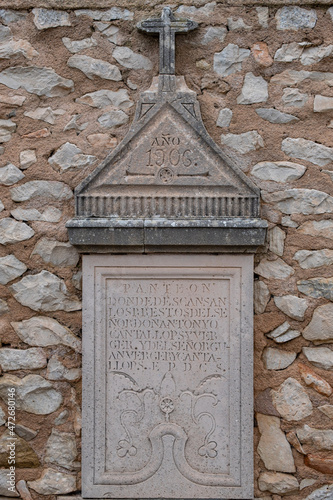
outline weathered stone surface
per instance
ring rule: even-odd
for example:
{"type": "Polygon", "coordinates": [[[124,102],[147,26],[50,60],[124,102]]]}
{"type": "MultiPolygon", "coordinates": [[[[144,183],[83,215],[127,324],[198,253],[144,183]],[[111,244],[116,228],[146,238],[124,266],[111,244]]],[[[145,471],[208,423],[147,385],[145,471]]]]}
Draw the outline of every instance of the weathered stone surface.
{"type": "Polygon", "coordinates": [[[289,216],[283,216],[281,219],[281,225],[287,227],[297,228],[300,225],[289,216]]]}
{"type": "Polygon", "coordinates": [[[32,481],[28,481],[28,486],[38,493],[42,495],[52,495],[70,493],[76,491],[76,480],[75,476],[65,473],[59,472],[49,468],[46,468],[43,472],[41,476],[38,480],[32,481]]]}
{"type": "Polygon", "coordinates": [[[333,304],[326,304],[316,308],[313,314],[312,320],[304,330],[302,334],[305,339],[309,340],[315,344],[329,343],[333,343],[333,304]]]}
{"type": "Polygon", "coordinates": [[[0,351],[0,364],[3,371],[8,371],[24,369],[29,370],[37,369],[45,367],[47,363],[46,356],[42,348],[34,348],[22,350],[18,349],[2,348],[0,351]]]}
{"type": "Polygon", "coordinates": [[[1,299],[0,300],[0,316],[9,312],[9,308],[7,302],[1,299]]]}
{"type": "Polygon", "coordinates": [[[315,237],[321,237],[331,239],[333,239],[333,221],[329,220],[323,220],[319,221],[308,221],[302,224],[299,229],[300,233],[309,235],[315,237]]]}
{"type": "Polygon", "coordinates": [[[245,74],[244,82],[241,93],[237,99],[237,104],[251,104],[261,102],[266,102],[268,98],[268,84],[261,76],[257,77],[250,72],[245,74]]]}
{"type": "Polygon", "coordinates": [[[60,210],[54,207],[48,207],[43,212],[39,212],[37,209],[22,209],[18,208],[11,211],[11,215],[17,220],[32,221],[40,221],[56,223],[60,220],[62,213],[60,210]]]}
{"type": "MultiPolygon", "coordinates": [[[[2,119],[0,119],[0,143],[4,143],[10,141],[11,138],[16,129],[16,123],[9,119],[8,120],[2,119]]],[[[0,83],[2,83],[1,80],[1,72],[0,75],[0,83]]]]}
{"type": "Polygon", "coordinates": [[[7,256],[0,258],[0,284],[4,285],[21,275],[28,269],[25,264],[19,260],[13,255],[7,255],[7,256]]]}
{"type": "Polygon", "coordinates": [[[325,249],[313,251],[309,250],[300,250],[295,253],[293,258],[298,261],[301,268],[306,269],[310,269],[317,268],[323,266],[330,266],[333,262],[333,250],[325,249]]]}
{"type": "Polygon", "coordinates": [[[287,88],[282,91],[284,92],[283,93],[282,100],[285,105],[285,106],[290,107],[302,108],[308,101],[309,97],[309,95],[305,93],[301,93],[298,89],[292,88],[287,88]]]}
{"type": "Polygon", "coordinates": [[[273,64],[273,60],[269,52],[268,45],[264,42],[258,42],[254,44],[253,44],[251,48],[251,51],[252,55],[256,62],[262,66],[267,67],[271,66],[273,64]]]}
{"type": "Polygon", "coordinates": [[[274,253],[279,256],[282,256],[284,251],[284,244],[286,236],[286,234],[282,229],[277,226],[275,226],[275,227],[268,231],[268,235],[269,249],[274,253]]]}
{"type": "Polygon", "coordinates": [[[0,380],[0,397],[6,402],[8,398],[8,388],[14,387],[16,390],[16,405],[17,409],[40,415],[47,415],[57,410],[62,403],[62,397],[60,393],[53,388],[52,384],[39,375],[28,375],[21,379],[13,375],[5,374],[0,380]]]}
{"type": "Polygon", "coordinates": [[[293,115],[285,113],[283,113],[279,111],[274,108],[258,108],[255,110],[258,115],[263,119],[270,122],[270,123],[281,124],[298,121],[299,119],[293,115]]]}
{"type": "MultiPolygon", "coordinates": [[[[263,355],[263,359],[266,369],[271,370],[282,370],[288,367],[296,358],[296,352],[284,351],[274,348],[269,347],[264,349],[263,355]]],[[[286,470],[283,472],[292,472],[286,470]]]]}
{"type": "Polygon", "coordinates": [[[306,454],[297,436],[295,431],[290,431],[286,433],[286,437],[288,441],[300,454],[305,455],[307,455],[306,454]]]}
{"type": "Polygon", "coordinates": [[[284,343],[300,336],[300,332],[299,332],[295,330],[291,330],[290,324],[286,321],[278,327],[272,331],[265,335],[269,338],[272,339],[277,343],[284,343]]]}
{"type": "Polygon", "coordinates": [[[65,266],[75,267],[79,259],[79,255],[77,251],[70,243],[53,240],[46,238],[41,238],[37,243],[31,255],[40,255],[46,263],[50,263],[58,267],[67,267],[65,266]]]}
{"type": "Polygon", "coordinates": [[[122,110],[115,109],[107,113],[105,113],[98,118],[98,121],[102,127],[106,128],[110,128],[119,126],[128,122],[129,118],[127,114],[122,111],[122,110]]]}
{"type": "Polygon", "coordinates": [[[2,103],[9,104],[15,106],[22,106],[26,99],[26,97],[18,95],[14,95],[10,96],[8,95],[0,94],[0,102],[2,103]]]}
{"type": "Polygon", "coordinates": [[[35,316],[25,321],[10,323],[21,340],[31,346],[37,346],[44,347],[63,344],[62,345],[71,347],[74,351],[81,352],[81,340],[77,337],[67,328],[63,326],[54,319],[52,318],[39,316],[35,316]]]}
{"type": "Polygon", "coordinates": [[[328,457],[323,457],[312,454],[308,454],[305,458],[304,462],[306,466],[318,471],[324,474],[333,474],[333,459],[328,457]]]}
{"type": "Polygon", "coordinates": [[[60,413],[54,421],[54,425],[59,426],[57,425],[61,425],[67,421],[70,414],[70,412],[66,409],[60,413]]]}
{"type": "Polygon", "coordinates": [[[125,67],[131,69],[143,69],[148,70],[152,69],[153,65],[151,61],[146,57],[133,51],[128,47],[116,47],[112,54],[113,58],[120,64],[125,67]]]}
{"type": "Polygon", "coordinates": [[[24,170],[28,168],[37,162],[36,152],[37,151],[33,150],[28,149],[30,150],[24,150],[20,152],[20,166],[21,170],[24,170]]]}
{"type": "Polygon", "coordinates": [[[8,9],[0,9],[0,19],[2,20],[3,24],[7,25],[12,23],[16,23],[25,19],[27,15],[27,11],[22,10],[20,11],[8,9]]]}
{"type": "Polygon", "coordinates": [[[257,414],[256,417],[259,429],[261,435],[257,450],[267,469],[279,472],[295,472],[296,470],[290,445],[287,440],[284,433],[280,428],[280,421],[279,417],[257,414]]]}
{"type": "Polygon", "coordinates": [[[100,59],[96,59],[89,56],[83,55],[74,55],[69,58],[67,63],[69,67],[75,68],[83,72],[89,79],[93,79],[94,75],[104,79],[116,81],[120,81],[122,78],[121,74],[119,70],[116,66],[109,63],[105,61],[100,59]]]}
{"type": "Polygon", "coordinates": [[[316,479],[305,478],[307,479],[303,479],[300,483],[300,490],[304,490],[303,489],[308,487],[311,486],[316,483],[316,479]]]}
{"type": "Polygon", "coordinates": [[[13,489],[9,490],[7,480],[8,482],[8,477],[9,469],[3,469],[1,470],[0,471],[0,495],[2,495],[6,497],[19,497],[19,495],[15,487],[13,487],[13,489]]]}
{"type": "Polygon", "coordinates": [[[26,90],[27,92],[37,94],[38,96],[55,97],[66,95],[74,90],[74,84],[72,80],[61,77],[51,68],[43,68],[31,66],[27,67],[14,67],[6,69],[0,73],[0,83],[10,88],[15,89],[22,88],[26,90]]]}
{"type": "Polygon", "coordinates": [[[274,301],[277,307],[288,316],[296,320],[301,321],[304,319],[304,315],[306,310],[307,310],[308,304],[307,300],[291,295],[287,295],[279,297],[274,297],[274,301]]]}
{"type": "Polygon", "coordinates": [[[112,149],[116,147],[118,142],[116,138],[104,133],[98,133],[96,134],[92,134],[88,136],[87,137],[88,142],[94,147],[99,148],[108,148],[112,149]]]}
{"type": "Polygon", "coordinates": [[[308,496],[304,499],[307,500],[330,500],[333,492],[333,484],[328,484],[314,491],[308,496]]]}
{"type": "Polygon", "coordinates": [[[333,370],[333,351],[327,347],[303,347],[302,350],[304,354],[310,363],[319,368],[327,370],[333,370]]]}
{"type": "Polygon", "coordinates": [[[216,120],[216,125],[220,127],[228,127],[230,124],[232,117],[233,113],[232,112],[229,108],[225,108],[221,110],[220,110],[217,121],[216,120]]]}
{"type": "Polygon", "coordinates": [[[28,488],[25,480],[21,480],[16,483],[16,485],[17,489],[21,496],[22,500],[33,500],[28,488]]]}
{"type": "Polygon", "coordinates": [[[324,112],[333,110],[333,98],[320,95],[315,95],[314,102],[314,109],[313,107],[314,112],[324,112]]]}
{"type": "Polygon", "coordinates": [[[56,181],[39,181],[37,180],[28,182],[20,186],[11,189],[11,196],[13,201],[19,202],[28,200],[36,198],[47,198],[53,200],[66,200],[70,199],[73,195],[73,193],[69,186],[62,182],[56,181]]]}
{"type": "Polygon", "coordinates": [[[284,419],[291,421],[297,421],[309,416],[312,412],[312,404],[307,394],[299,382],[293,378],[289,377],[281,385],[277,391],[272,390],[272,397],[274,406],[284,419]]]}
{"type": "Polygon", "coordinates": [[[281,148],[284,153],[290,156],[308,161],[316,165],[321,166],[325,166],[333,160],[333,148],[322,145],[322,144],[301,138],[294,139],[289,137],[282,141],[282,144],[281,148]]]}
{"type": "Polygon", "coordinates": [[[73,129],[79,131],[81,131],[85,129],[89,124],[88,122],[81,124],[81,125],[77,123],[77,120],[82,116],[79,114],[74,114],[71,119],[66,125],[64,128],[64,132],[65,131],[73,129]]]}
{"type": "Polygon", "coordinates": [[[291,70],[286,70],[281,73],[274,75],[271,79],[271,83],[273,83],[287,86],[296,84],[308,79],[311,81],[322,82],[330,86],[332,85],[333,81],[333,73],[324,72],[316,71],[307,71],[303,70],[299,71],[291,70]]]}
{"type": "Polygon", "coordinates": [[[287,43],[282,45],[275,53],[274,58],[275,61],[282,62],[290,62],[297,61],[300,57],[304,49],[304,43],[292,42],[291,43],[287,43]]]}
{"type": "Polygon", "coordinates": [[[297,492],[299,488],[299,484],[296,478],[290,474],[265,472],[260,474],[258,481],[260,491],[268,491],[274,494],[281,495],[286,495],[291,494],[297,492]]]}
{"type": "Polygon", "coordinates": [[[5,43],[9,41],[13,38],[11,29],[2,25],[0,25],[0,44],[5,43]]]}
{"type": "Polygon", "coordinates": [[[254,408],[255,412],[267,415],[275,416],[280,417],[280,415],[273,405],[272,400],[271,393],[271,389],[269,388],[265,390],[260,392],[255,398],[254,404],[254,408]]]}
{"type": "Polygon", "coordinates": [[[74,285],[78,290],[82,290],[82,271],[79,271],[73,275],[72,281],[74,285]]]}
{"type": "Polygon", "coordinates": [[[21,424],[16,423],[15,429],[15,433],[19,436],[26,441],[29,441],[33,439],[37,436],[38,432],[25,426],[21,424]]]}
{"type": "Polygon", "coordinates": [[[57,167],[62,171],[66,171],[70,169],[81,168],[85,167],[92,164],[96,161],[97,157],[90,155],[86,155],[82,153],[81,149],[74,144],[67,142],[61,146],[48,160],[51,165],[57,167]]]}
{"type": "Polygon", "coordinates": [[[275,260],[268,260],[265,256],[261,261],[255,269],[255,273],[256,273],[265,278],[270,279],[284,279],[289,277],[293,275],[295,271],[281,259],[279,257],[275,260]]]}
{"type": "Polygon", "coordinates": [[[241,71],[242,67],[242,63],[250,54],[250,50],[246,49],[242,49],[237,45],[233,44],[229,44],[220,52],[214,54],[214,71],[218,74],[222,76],[227,76],[236,72],[241,71]]]}
{"type": "Polygon", "coordinates": [[[204,36],[202,37],[201,44],[203,45],[207,45],[211,43],[213,41],[217,39],[222,43],[227,33],[227,29],[223,26],[219,27],[210,26],[206,31],[204,36]]]}
{"type": "Polygon", "coordinates": [[[24,174],[14,165],[10,163],[5,166],[1,168],[0,169],[0,184],[2,184],[8,186],[12,185],[24,178],[24,174]]]}
{"type": "Polygon", "coordinates": [[[51,134],[49,129],[47,128],[43,128],[36,131],[26,134],[23,135],[23,138],[36,139],[45,138],[50,136],[51,134]]]}
{"type": "Polygon", "coordinates": [[[329,429],[327,430],[323,429],[319,429],[313,428],[305,424],[302,428],[297,429],[297,435],[299,439],[302,444],[307,444],[313,446],[317,450],[333,450],[333,430],[329,429]]]}
{"type": "Polygon", "coordinates": [[[81,369],[77,368],[69,368],[65,367],[57,357],[53,356],[48,363],[47,369],[46,378],[50,380],[66,380],[71,382],[78,381],[81,377],[81,369]]]}
{"type": "Polygon", "coordinates": [[[18,222],[11,218],[5,218],[0,221],[0,244],[4,245],[9,243],[10,244],[30,239],[35,233],[29,226],[24,223],[18,222]]]}
{"type": "Polygon", "coordinates": [[[25,277],[20,281],[10,286],[11,291],[18,302],[36,311],[55,311],[59,310],[70,311],[75,311],[81,309],[81,302],[75,297],[71,297],[63,280],[51,273],[45,270],[35,275],[30,275],[25,277]]]}
{"type": "Polygon", "coordinates": [[[265,161],[257,163],[252,169],[250,173],[254,176],[259,179],[283,183],[284,182],[288,182],[299,179],[305,173],[306,169],[304,166],[296,163],[286,161],[282,161],[274,162],[265,161]]]}
{"type": "Polygon", "coordinates": [[[24,116],[27,116],[35,120],[41,120],[53,125],[56,121],[56,117],[59,115],[65,114],[65,110],[60,109],[56,109],[54,110],[50,107],[37,107],[35,110],[29,111],[24,112],[24,116]]]}
{"type": "Polygon", "coordinates": [[[319,406],[318,409],[328,417],[331,419],[333,419],[333,405],[332,405],[326,404],[328,405],[319,406]]]}
{"type": "MultiPolygon", "coordinates": [[[[103,30],[102,28],[102,35],[107,37],[109,41],[117,45],[122,45],[124,40],[122,36],[121,35],[119,28],[113,25],[112,25],[103,30]]],[[[99,23],[102,24],[104,23],[99,23]]]]}
{"type": "Polygon", "coordinates": [[[300,371],[301,377],[305,384],[311,387],[321,394],[328,397],[332,394],[333,391],[332,388],[328,382],[318,375],[317,376],[316,372],[303,363],[299,363],[298,367],[300,371]]]}
{"type": "Polygon", "coordinates": [[[302,54],[300,60],[302,65],[310,65],[315,64],[321,61],[323,58],[331,56],[333,51],[333,45],[329,45],[327,46],[319,45],[321,46],[310,47],[305,49],[302,54]]]}
{"type": "Polygon", "coordinates": [[[249,30],[253,29],[252,28],[252,26],[246,24],[242,18],[239,18],[235,19],[231,17],[229,17],[227,21],[229,31],[249,30]]]}
{"type": "Polygon", "coordinates": [[[333,278],[327,278],[319,277],[317,278],[310,278],[307,280],[301,280],[297,282],[297,286],[299,291],[311,297],[316,298],[321,298],[323,297],[329,300],[333,301],[333,278]]]}
{"type": "Polygon", "coordinates": [[[221,134],[221,143],[238,151],[238,153],[243,154],[256,150],[264,146],[264,142],[260,134],[257,131],[254,130],[240,134],[221,134]]]}
{"type": "Polygon", "coordinates": [[[111,21],[119,19],[126,20],[132,20],[134,16],[133,12],[131,12],[127,9],[122,9],[117,7],[113,7],[106,10],[79,9],[75,11],[75,16],[87,16],[95,20],[107,22],[107,21],[111,21]]]}
{"type": "Polygon", "coordinates": [[[333,197],[324,192],[313,189],[297,189],[296,188],[270,193],[263,193],[263,200],[269,203],[274,203],[279,210],[284,213],[287,214],[301,213],[305,215],[328,213],[333,212],[333,197]]]}
{"type": "Polygon", "coordinates": [[[0,426],[4,425],[6,423],[7,419],[6,420],[6,415],[2,408],[0,406],[0,426]]]}
{"type": "Polygon", "coordinates": [[[255,312],[256,314],[260,314],[264,312],[268,303],[270,299],[270,293],[268,287],[265,282],[258,280],[257,279],[254,283],[254,306],[255,312]]]}
{"type": "Polygon", "coordinates": [[[0,467],[4,467],[8,466],[9,450],[8,446],[15,438],[15,464],[17,468],[34,468],[40,466],[40,462],[36,453],[26,441],[14,434],[14,439],[9,430],[7,430],[0,436],[0,467]]]}
{"type": "Polygon", "coordinates": [[[75,54],[75,53],[94,47],[98,45],[96,40],[95,39],[91,37],[80,40],[72,40],[68,37],[64,37],[63,36],[62,41],[65,46],[70,52],[75,54]]]}
{"type": "Polygon", "coordinates": [[[89,93],[88,93],[79,98],[76,99],[76,102],[82,103],[94,107],[98,108],[103,109],[108,106],[116,107],[122,110],[125,110],[129,108],[133,105],[133,101],[128,97],[128,91],[124,89],[120,89],[115,92],[107,89],[104,89],[89,93]]]}
{"type": "Polygon", "coordinates": [[[11,30],[7,27],[0,25],[0,59],[8,59],[17,54],[21,54],[25,57],[29,59],[38,56],[38,53],[27,40],[19,39],[18,40],[13,38],[11,30]]]}
{"type": "Polygon", "coordinates": [[[34,15],[34,23],[38,30],[42,30],[55,27],[62,26],[71,26],[68,13],[63,11],[55,10],[40,8],[34,8],[32,11],[34,15]]]}
{"type": "Polygon", "coordinates": [[[258,19],[259,24],[263,27],[266,28],[268,27],[269,11],[268,7],[258,6],[260,7],[256,7],[256,8],[258,19]]]}
{"type": "Polygon", "coordinates": [[[76,440],[74,435],[66,432],[60,432],[54,428],[47,442],[46,446],[46,450],[44,458],[45,463],[49,463],[58,465],[67,469],[72,469],[74,465],[74,462],[77,456],[76,440]]]}
{"type": "Polygon", "coordinates": [[[275,16],[277,23],[277,30],[292,30],[296,31],[300,29],[304,29],[313,28],[316,24],[317,20],[317,16],[316,11],[312,9],[310,10],[306,9],[296,6],[285,6],[278,10],[275,16]]]}

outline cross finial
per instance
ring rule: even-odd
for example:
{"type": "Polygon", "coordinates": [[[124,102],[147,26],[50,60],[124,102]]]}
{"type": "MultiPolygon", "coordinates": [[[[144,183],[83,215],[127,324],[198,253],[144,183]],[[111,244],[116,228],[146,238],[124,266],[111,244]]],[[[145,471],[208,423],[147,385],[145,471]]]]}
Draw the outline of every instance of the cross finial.
{"type": "Polygon", "coordinates": [[[185,19],[177,19],[173,14],[170,7],[164,7],[160,18],[156,18],[148,19],[138,23],[137,27],[141,31],[152,34],[159,34],[159,48],[160,56],[159,71],[160,75],[175,75],[175,33],[185,33],[196,28],[198,26],[196,22],[185,19]]]}

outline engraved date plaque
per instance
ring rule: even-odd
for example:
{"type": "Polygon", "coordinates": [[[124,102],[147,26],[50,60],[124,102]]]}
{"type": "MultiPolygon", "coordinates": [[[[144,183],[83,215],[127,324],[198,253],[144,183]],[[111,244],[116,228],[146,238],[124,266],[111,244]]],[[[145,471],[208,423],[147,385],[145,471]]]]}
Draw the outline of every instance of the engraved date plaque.
{"type": "Polygon", "coordinates": [[[208,255],[131,255],[106,256],[90,255],[83,257],[84,295],[83,344],[85,361],[83,387],[83,459],[82,490],[85,498],[252,498],[252,256],[208,255]]]}

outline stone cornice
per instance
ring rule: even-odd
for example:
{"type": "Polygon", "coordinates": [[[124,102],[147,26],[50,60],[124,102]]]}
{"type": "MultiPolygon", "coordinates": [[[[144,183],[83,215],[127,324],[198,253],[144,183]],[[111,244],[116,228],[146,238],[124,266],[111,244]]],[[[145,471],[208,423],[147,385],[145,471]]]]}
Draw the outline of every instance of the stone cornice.
{"type": "MultiPolygon", "coordinates": [[[[86,8],[97,9],[105,9],[114,6],[135,10],[146,10],[150,6],[141,0],[58,0],[0,0],[0,8],[8,8],[20,10],[38,7],[42,8],[59,9],[65,10],[86,8]]],[[[230,7],[253,6],[290,6],[294,5],[307,7],[324,6],[331,6],[333,0],[216,0],[216,4],[230,7]]],[[[200,7],[206,4],[207,0],[184,0],[181,2],[174,3],[172,7],[180,5],[193,5],[200,7]]],[[[166,5],[165,0],[151,0],[150,8],[159,8],[166,5]]]]}

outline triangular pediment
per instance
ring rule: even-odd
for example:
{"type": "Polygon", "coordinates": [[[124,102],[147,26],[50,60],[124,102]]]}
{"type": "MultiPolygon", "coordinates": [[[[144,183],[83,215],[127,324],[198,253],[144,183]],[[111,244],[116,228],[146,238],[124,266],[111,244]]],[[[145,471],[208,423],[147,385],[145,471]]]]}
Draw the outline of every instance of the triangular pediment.
{"type": "Polygon", "coordinates": [[[191,103],[187,98],[173,101],[148,102],[140,102],[138,107],[140,111],[139,118],[132,126],[130,132],[117,148],[77,189],[77,215],[94,216],[150,217],[155,216],[165,217],[256,216],[259,197],[258,191],[241,171],[233,165],[207,133],[196,110],[197,104],[191,95],[191,103]]]}

